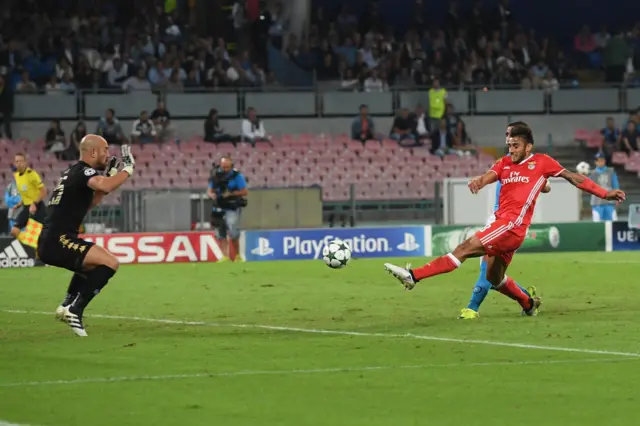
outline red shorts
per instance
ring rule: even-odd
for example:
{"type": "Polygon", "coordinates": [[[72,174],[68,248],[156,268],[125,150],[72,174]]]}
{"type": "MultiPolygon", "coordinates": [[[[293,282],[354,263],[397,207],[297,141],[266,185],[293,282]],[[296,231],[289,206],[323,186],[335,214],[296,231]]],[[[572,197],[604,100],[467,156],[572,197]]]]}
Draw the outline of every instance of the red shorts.
{"type": "Polygon", "coordinates": [[[501,219],[496,219],[494,222],[486,226],[475,234],[480,240],[488,256],[493,256],[500,257],[509,266],[515,252],[522,244],[526,235],[526,227],[517,227],[511,222],[501,219]]]}

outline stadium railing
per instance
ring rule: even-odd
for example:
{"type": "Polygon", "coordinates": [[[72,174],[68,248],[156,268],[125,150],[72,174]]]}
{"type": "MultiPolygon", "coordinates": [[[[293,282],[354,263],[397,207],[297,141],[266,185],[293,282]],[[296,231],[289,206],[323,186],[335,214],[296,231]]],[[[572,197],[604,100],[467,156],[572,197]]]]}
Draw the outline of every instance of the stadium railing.
{"type": "MultiPolygon", "coordinates": [[[[418,103],[428,107],[428,87],[397,87],[387,92],[370,93],[324,90],[327,84],[311,90],[304,88],[279,87],[268,89],[239,89],[235,91],[215,90],[186,90],[180,93],[137,91],[126,93],[119,91],[79,91],[73,94],[44,95],[15,93],[13,121],[95,119],[102,117],[107,108],[115,108],[118,118],[137,118],[142,110],[153,110],[158,100],[164,100],[174,119],[191,119],[205,117],[211,108],[216,108],[221,118],[233,118],[243,116],[248,106],[255,107],[262,117],[329,117],[352,116],[356,114],[360,105],[367,104],[371,115],[392,115],[400,107],[413,109],[418,103]]],[[[495,86],[491,87],[457,87],[448,89],[448,101],[453,104],[457,113],[465,115],[581,113],[606,113],[633,111],[640,106],[640,88],[602,87],[575,88],[569,87],[548,93],[542,90],[518,90],[514,87],[495,86]]]]}

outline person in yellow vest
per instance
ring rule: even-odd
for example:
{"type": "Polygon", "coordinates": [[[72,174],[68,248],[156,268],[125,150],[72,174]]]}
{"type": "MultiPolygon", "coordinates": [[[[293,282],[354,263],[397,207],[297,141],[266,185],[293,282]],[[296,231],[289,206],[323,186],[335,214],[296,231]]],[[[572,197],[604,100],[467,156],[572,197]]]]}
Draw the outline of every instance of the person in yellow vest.
{"type": "Polygon", "coordinates": [[[440,120],[444,117],[446,109],[447,90],[441,87],[438,79],[437,78],[433,80],[432,87],[429,91],[429,111],[430,131],[433,132],[439,128],[440,120]]]}
{"type": "Polygon", "coordinates": [[[15,169],[14,177],[17,189],[22,199],[20,206],[22,207],[15,219],[15,222],[11,230],[11,234],[14,238],[18,238],[22,229],[27,225],[30,217],[41,223],[46,213],[46,208],[44,202],[46,195],[46,189],[39,174],[34,170],[28,167],[26,155],[22,153],[17,153],[14,158],[15,169]]]}

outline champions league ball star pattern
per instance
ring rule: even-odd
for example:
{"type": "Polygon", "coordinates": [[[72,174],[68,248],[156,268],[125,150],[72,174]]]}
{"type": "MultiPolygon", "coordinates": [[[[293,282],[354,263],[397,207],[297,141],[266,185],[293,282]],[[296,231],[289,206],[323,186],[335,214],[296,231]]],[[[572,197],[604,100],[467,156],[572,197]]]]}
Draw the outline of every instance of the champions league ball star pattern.
{"type": "Polygon", "coordinates": [[[338,269],[342,268],[347,265],[351,257],[351,249],[345,242],[338,240],[334,240],[324,247],[322,252],[323,260],[327,266],[334,269],[338,269]]]}

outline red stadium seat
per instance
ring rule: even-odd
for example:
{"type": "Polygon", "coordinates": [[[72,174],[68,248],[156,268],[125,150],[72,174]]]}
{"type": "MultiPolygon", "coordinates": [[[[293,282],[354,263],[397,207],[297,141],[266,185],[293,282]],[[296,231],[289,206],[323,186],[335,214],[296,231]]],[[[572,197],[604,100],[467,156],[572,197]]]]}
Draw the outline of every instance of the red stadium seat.
{"type": "Polygon", "coordinates": [[[618,165],[622,165],[626,164],[629,160],[629,158],[626,153],[622,152],[614,152],[612,156],[612,163],[618,165]]]}

